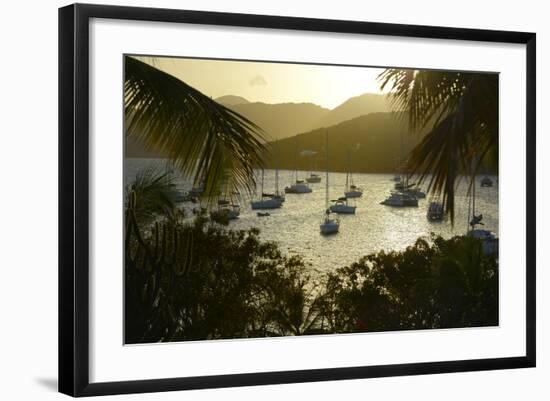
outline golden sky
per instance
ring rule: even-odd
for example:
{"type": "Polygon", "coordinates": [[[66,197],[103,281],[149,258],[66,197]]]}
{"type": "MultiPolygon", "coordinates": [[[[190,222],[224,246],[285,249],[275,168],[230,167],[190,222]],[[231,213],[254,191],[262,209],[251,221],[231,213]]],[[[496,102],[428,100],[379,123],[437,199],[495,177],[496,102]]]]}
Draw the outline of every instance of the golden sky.
{"type": "MultiPolygon", "coordinates": [[[[376,77],[384,69],[365,67],[351,67],[238,61],[175,58],[159,58],[154,59],[153,63],[156,67],[173,75],[207,95],[215,98],[225,95],[234,95],[241,96],[252,102],[276,103],[291,102],[297,103],[309,102],[332,109],[351,97],[366,93],[381,93],[376,77]]],[[[140,58],[144,61],[151,63],[151,58],[140,58]]]]}

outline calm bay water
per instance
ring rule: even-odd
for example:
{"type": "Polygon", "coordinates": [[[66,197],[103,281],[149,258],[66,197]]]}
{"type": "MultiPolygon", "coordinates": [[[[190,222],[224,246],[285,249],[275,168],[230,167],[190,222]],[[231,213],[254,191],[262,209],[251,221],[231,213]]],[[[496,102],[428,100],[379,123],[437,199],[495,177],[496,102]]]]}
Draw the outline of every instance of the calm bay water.
{"type": "MultiPolygon", "coordinates": [[[[455,199],[456,207],[454,228],[449,222],[429,222],[426,217],[429,198],[419,200],[419,207],[397,208],[379,205],[389,194],[394,185],[390,174],[354,174],[354,183],[363,188],[363,196],[353,202],[357,207],[355,215],[340,215],[340,233],[330,236],[322,236],[319,232],[319,225],[324,215],[325,205],[325,172],[316,172],[322,176],[322,183],[309,184],[314,192],[307,194],[286,194],[286,201],[280,209],[269,210],[270,217],[257,217],[256,212],[250,209],[250,199],[240,198],[241,211],[239,219],[230,222],[229,228],[240,229],[259,227],[261,239],[277,242],[284,253],[301,255],[314,270],[326,271],[350,264],[367,254],[382,250],[402,250],[415,242],[417,238],[435,233],[447,238],[465,234],[467,228],[468,200],[466,195],[468,182],[464,178],[460,183],[455,199]]],[[[482,176],[478,176],[476,186],[476,214],[483,214],[484,228],[498,233],[498,183],[496,177],[491,177],[495,185],[491,188],[479,188],[482,176]]],[[[164,168],[166,161],[155,159],[125,159],[125,184],[130,183],[140,169],[148,167],[164,168]]],[[[329,173],[329,195],[332,200],[344,195],[346,173],[329,173]]],[[[264,172],[264,192],[274,192],[275,173],[272,169],[264,172]]],[[[294,172],[284,170],[279,172],[279,187],[281,191],[294,180],[294,172]]],[[[176,178],[177,189],[188,191],[192,183],[181,178],[176,178]]],[[[298,172],[298,177],[303,180],[310,172],[298,172]]],[[[181,206],[187,209],[198,206],[187,202],[181,206]]]]}

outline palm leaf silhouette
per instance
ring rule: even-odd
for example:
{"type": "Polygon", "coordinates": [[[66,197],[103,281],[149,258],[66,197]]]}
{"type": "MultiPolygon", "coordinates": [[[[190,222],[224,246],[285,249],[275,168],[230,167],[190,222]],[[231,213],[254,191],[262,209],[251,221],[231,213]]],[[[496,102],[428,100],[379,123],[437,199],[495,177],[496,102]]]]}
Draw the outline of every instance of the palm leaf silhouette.
{"type": "Polygon", "coordinates": [[[235,190],[253,191],[255,187],[254,167],[262,165],[261,155],[264,150],[262,129],[249,120],[219,104],[197,90],[178,79],[148,64],[131,57],[125,57],[125,72],[124,95],[126,126],[126,135],[142,143],[149,149],[155,150],[171,160],[174,166],[186,176],[193,178],[195,184],[202,183],[205,187],[206,193],[210,195],[216,194],[222,184],[235,190]]]}
{"type": "Polygon", "coordinates": [[[486,159],[495,166],[498,146],[498,74],[439,71],[425,71],[394,69],[386,69],[379,77],[382,89],[390,85],[390,97],[397,108],[403,110],[412,131],[427,129],[428,133],[424,138],[412,151],[408,160],[408,174],[420,174],[419,183],[430,177],[428,190],[438,195],[442,195],[446,210],[454,223],[455,195],[456,184],[461,174],[477,170],[481,162],[486,159]]]}

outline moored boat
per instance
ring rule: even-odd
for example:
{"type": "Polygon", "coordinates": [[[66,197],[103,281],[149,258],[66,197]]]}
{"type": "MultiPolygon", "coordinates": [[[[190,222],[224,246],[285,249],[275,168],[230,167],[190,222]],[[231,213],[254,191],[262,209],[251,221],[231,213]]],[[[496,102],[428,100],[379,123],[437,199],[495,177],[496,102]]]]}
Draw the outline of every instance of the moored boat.
{"type": "Polygon", "coordinates": [[[493,186],[493,182],[491,178],[487,176],[486,176],[482,178],[480,185],[482,187],[491,187],[493,186]]]}
{"type": "Polygon", "coordinates": [[[284,191],[288,194],[298,194],[311,193],[312,189],[302,180],[296,180],[296,182],[295,183],[290,185],[290,186],[285,187],[284,191]]]}
{"type": "Polygon", "coordinates": [[[250,205],[252,210],[265,209],[275,209],[281,207],[283,202],[281,199],[277,199],[272,195],[263,193],[264,181],[264,171],[262,168],[261,179],[261,194],[260,199],[255,201],[251,201],[250,205]]]}
{"type": "Polygon", "coordinates": [[[313,173],[311,173],[309,177],[306,178],[306,181],[309,183],[320,183],[321,181],[321,176],[317,174],[313,173]]]}
{"type": "Polygon", "coordinates": [[[470,209],[468,214],[469,224],[469,229],[467,233],[468,236],[480,240],[482,244],[482,250],[485,255],[498,255],[499,247],[499,240],[495,233],[489,230],[475,228],[479,225],[484,225],[483,220],[483,214],[475,215],[476,210],[475,171],[472,175],[471,187],[472,189],[470,197],[471,207],[471,220],[470,217],[470,209]]]}
{"type": "Polygon", "coordinates": [[[405,192],[397,191],[392,191],[389,197],[379,204],[388,206],[397,207],[418,207],[418,199],[412,195],[405,192]]]}
{"type": "Polygon", "coordinates": [[[332,213],[343,214],[355,214],[356,208],[356,206],[348,204],[348,200],[346,197],[342,197],[332,202],[334,202],[329,208],[332,213]]]}
{"type": "Polygon", "coordinates": [[[320,225],[320,233],[323,235],[335,234],[339,232],[340,221],[336,218],[331,218],[331,211],[328,205],[329,203],[329,183],[328,160],[328,129],[326,132],[326,165],[325,188],[325,210],[324,217],[320,225]]]}

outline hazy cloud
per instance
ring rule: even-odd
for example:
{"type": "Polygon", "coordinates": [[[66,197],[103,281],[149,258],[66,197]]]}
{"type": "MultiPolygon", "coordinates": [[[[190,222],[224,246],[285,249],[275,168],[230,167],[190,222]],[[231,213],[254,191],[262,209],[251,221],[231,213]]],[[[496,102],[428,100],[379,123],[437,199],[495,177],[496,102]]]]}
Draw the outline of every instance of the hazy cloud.
{"type": "Polygon", "coordinates": [[[264,77],[260,75],[256,75],[256,76],[252,78],[249,82],[249,85],[252,86],[263,86],[267,85],[267,82],[264,77]]]}

